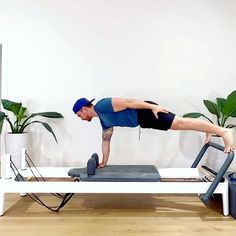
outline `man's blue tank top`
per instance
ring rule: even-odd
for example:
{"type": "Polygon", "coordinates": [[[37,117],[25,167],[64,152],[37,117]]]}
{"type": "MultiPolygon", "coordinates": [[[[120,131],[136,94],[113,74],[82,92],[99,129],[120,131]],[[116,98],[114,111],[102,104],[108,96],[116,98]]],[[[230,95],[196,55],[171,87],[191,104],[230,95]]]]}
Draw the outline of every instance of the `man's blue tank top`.
{"type": "Polygon", "coordinates": [[[127,127],[135,127],[139,125],[138,119],[137,110],[128,108],[124,110],[117,112],[114,111],[112,104],[112,99],[110,98],[105,98],[99,101],[98,101],[94,108],[100,120],[103,130],[116,126],[127,127]]]}

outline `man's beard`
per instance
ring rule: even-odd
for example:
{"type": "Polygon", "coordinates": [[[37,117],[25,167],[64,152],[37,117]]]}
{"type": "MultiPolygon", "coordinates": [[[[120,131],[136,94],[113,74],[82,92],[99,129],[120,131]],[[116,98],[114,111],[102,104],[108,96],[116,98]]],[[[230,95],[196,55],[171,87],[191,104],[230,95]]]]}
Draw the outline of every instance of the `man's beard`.
{"type": "Polygon", "coordinates": [[[93,119],[91,118],[90,118],[85,119],[89,122],[93,119]]]}

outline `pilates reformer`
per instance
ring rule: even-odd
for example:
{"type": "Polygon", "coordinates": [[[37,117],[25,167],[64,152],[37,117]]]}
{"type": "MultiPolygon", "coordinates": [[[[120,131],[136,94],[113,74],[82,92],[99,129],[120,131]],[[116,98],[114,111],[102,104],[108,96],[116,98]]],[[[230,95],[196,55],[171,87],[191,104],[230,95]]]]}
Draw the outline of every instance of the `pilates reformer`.
{"type": "Polygon", "coordinates": [[[109,165],[105,168],[97,168],[99,160],[97,154],[93,154],[91,158],[87,161],[87,168],[56,167],[38,167],[26,168],[24,151],[22,154],[22,168],[17,170],[17,174],[11,173],[10,168],[11,165],[9,153],[6,159],[6,174],[0,181],[0,217],[4,214],[5,193],[19,193],[23,196],[27,193],[67,193],[62,202],[61,206],[57,210],[64,206],[65,204],[74,193],[133,193],[162,194],[169,193],[192,194],[197,194],[205,205],[208,203],[213,194],[222,194],[223,213],[226,217],[229,213],[228,186],[228,181],[224,176],[234,157],[234,152],[228,153],[218,173],[205,166],[199,166],[200,162],[205,154],[208,148],[214,148],[220,151],[224,152],[224,147],[213,142],[209,142],[203,146],[195,160],[190,168],[162,168],[158,169],[154,166],[150,165],[109,165]],[[30,181],[33,172],[38,177],[61,179],[60,181],[30,181]],[[68,181],[67,180],[74,179],[78,182],[68,181]],[[70,197],[66,198],[70,192],[70,197]]]}

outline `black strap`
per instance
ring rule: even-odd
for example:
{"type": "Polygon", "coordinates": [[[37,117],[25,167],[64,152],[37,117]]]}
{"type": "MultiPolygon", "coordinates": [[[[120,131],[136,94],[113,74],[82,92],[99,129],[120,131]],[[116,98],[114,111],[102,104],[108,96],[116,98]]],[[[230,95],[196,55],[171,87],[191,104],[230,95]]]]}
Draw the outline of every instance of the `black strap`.
{"type": "MultiPolygon", "coordinates": [[[[64,196],[60,194],[56,193],[57,194],[51,193],[51,194],[57,197],[63,198],[61,202],[58,206],[50,206],[45,203],[34,193],[26,193],[27,197],[28,196],[34,201],[40,205],[41,205],[52,211],[57,212],[67,204],[74,194],[75,193],[66,193],[64,196]]],[[[14,162],[13,162],[11,158],[10,157],[11,169],[12,169],[15,176],[15,180],[18,181],[27,181],[20,173],[14,162]]],[[[46,181],[44,177],[41,174],[36,167],[33,162],[30,158],[28,154],[26,154],[26,155],[28,159],[29,157],[30,161],[37,171],[39,175],[43,180],[44,181],[46,181]]],[[[36,181],[40,181],[39,180],[33,171],[28,161],[26,161],[28,166],[36,181]]],[[[77,181],[79,180],[74,180],[77,181]]]]}

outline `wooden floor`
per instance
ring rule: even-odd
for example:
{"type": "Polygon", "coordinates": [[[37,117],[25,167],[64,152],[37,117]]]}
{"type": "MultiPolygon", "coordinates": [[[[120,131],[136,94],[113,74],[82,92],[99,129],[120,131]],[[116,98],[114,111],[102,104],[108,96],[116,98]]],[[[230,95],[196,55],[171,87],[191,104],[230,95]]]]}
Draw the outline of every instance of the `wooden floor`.
{"type": "MultiPolygon", "coordinates": [[[[211,200],[209,206],[206,208],[196,195],[153,195],[143,194],[139,195],[133,194],[94,194],[86,195],[77,194],[71,200],[59,213],[52,212],[34,202],[28,197],[21,197],[16,194],[6,194],[6,211],[4,216],[0,217],[0,235],[5,236],[37,235],[44,236],[51,235],[63,236],[78,236],[82,235],[103,236],[107,235],[112,236],[123,235],[146,235],[150,236],[155,235],[186,235],[190,236],[195,235],[215,235],[236,235],[236,221],[231,216],[225,217],[222,214],[221,202],[219,198],[211,200]]],[[[58,198],[41,193],[40,198],[49,204],[54,205],[58,205],[58,198]]]]}

